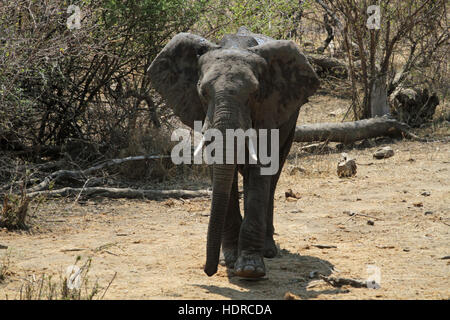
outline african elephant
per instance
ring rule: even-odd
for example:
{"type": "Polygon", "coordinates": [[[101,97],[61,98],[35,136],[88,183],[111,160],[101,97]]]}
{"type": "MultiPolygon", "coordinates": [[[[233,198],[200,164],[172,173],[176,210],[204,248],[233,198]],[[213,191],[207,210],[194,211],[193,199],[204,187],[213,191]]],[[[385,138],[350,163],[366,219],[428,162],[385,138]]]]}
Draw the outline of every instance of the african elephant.
{"type": "Polygon", "coordinates": [[[277,255],[277,248],[274,241],[273,212],[274,192],[282,167],[291,147],[300,106],[307,102],[309,96],[313,95],[319,86],[318,76],[293,41],[277,40],[261,35],[252,33],[243,27],[235,34],[225,36],[219,44],[215,44],[199,36],[187,33],[179,33],[161,51],[149,67],[149,74],[153,85],[184,124],[194,128],[194,121],[204,121],[204,128],[214,128],[225,134],[225,129],[279,129],[279,169],[274,175],[261,175],[260,164],[244,164],[228,163],[212,165],[212,196],[211,213],[208,227],[205,272],[209,277],[217,272],[221,246],[227,267],[234,268],[235,274],[242,277],[257,278],[266,275],[264,257],[271,258],[277,255]],[[243,175],[244,199],[244,218],[240,215],[238,188],[238,172],[243,175]]]}

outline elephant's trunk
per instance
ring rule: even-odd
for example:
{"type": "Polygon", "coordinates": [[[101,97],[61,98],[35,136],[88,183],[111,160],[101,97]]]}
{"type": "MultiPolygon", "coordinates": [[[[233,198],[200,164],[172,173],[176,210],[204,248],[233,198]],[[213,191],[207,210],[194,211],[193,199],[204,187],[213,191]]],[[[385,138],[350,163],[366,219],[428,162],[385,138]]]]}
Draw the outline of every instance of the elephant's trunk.
{"type": "Polygon", "coordinates": [[[213,164],[213,181],[212,185],[213,189],[212,198],[211,212],[208,229],[207,240],[207,249],[206,262],[204,271],[209,277],[217,272],[223,229],[228,209],[230,195],[233,181],[235,176],[236,164],[226,164],[225,161],[227,151],[226,134],[226,130],[239,127],[239,120],[235,118],[237,114],[233,110],[238,110],[236,106],[232,104],[228,99],[227,103],[217,103],[216,105],[212,127],[219,130],[222,134],[223,140],[223,159],[222,164],[217,163],[213,164]]]}
{"type": "Polygon", "coordinates": [[[209,276],[214,275],[217,271],[219,260],[220,249],[222,237],[222,233],[226,215],[227,213],[230,194],[236,168],[235,164],[215,164],[213,167],[213,188],[211,212],[208,229],[207,240],[207,249],[206,262],[204,271],[209,276]]]}

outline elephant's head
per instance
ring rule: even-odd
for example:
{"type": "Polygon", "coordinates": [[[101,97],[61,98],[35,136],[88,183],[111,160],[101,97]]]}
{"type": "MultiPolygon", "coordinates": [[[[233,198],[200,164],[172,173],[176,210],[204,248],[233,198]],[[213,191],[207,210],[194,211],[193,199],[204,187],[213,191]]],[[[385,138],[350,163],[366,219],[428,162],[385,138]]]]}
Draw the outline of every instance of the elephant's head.
{"type": "MultiPolygon", "coordinates": [[[[158,55],[149,68],[152,83],[183,123],[193,128],[195,121],[204,120],[204,127],[218,129],[225,135],[225,129],[272,129],[280,127],[315,92],[319,85],[318,78],[306,58],[292,41],[271,41],[258,45],[257,41],[247,38],[237,42],[234,46],[222,46],[214,44],[201,37],[186,33],[182,33],[175,36],[158,55]]],[[[206,273],[212,276],[217,270],[223,226],[236,167],[232,164],[213,164],[213,190],[211,214],[208,231],[206,273]]]]}

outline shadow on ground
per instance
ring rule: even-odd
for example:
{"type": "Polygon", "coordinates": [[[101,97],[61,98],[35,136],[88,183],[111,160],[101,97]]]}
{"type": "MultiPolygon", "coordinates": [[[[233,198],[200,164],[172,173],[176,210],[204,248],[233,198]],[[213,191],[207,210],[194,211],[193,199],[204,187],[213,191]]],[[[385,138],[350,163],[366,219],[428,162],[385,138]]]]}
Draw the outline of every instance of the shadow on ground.
{"type": "Polygon", "coordinates": [[[265,259],[267,272],[265,278],[258,280],[251,280],[243,279],[234,275],[232,270],[227,269],[228,278],[230,283],[240,288],[222,287],[214,285],[193,285],[210,292],[233,300],[264,299],[284,299],[285,292],[290,292],[298,296],[303,299],[310,299],[326,294],[334,295],[349,292],[345,289],[337,289],[315,290],[310,287],[311,282],[318,279],[310,276],[316,272],[328,276],[332,273],[334,266],[328,261],[312,256],[303,256],[297,253],[292,253],[287,250],[282,249],[278,256],[273,259],[265,259]]]}

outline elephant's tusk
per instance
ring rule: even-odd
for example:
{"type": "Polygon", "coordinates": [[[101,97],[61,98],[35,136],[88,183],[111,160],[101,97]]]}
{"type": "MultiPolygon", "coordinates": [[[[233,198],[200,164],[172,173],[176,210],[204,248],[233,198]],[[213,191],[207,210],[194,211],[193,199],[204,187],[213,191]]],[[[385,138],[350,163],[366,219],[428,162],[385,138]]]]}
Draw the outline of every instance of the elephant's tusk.
{"type": "Polygon", "coordinates": [[[250,136],[248,145],[249,153],[250,155],[253,160],[257,162],[258,160],[254,145],[253,144],[252,138],[250,136]]]}
{"type": "Polygon", "coordinates": [[[195,150],[194,153],[194,157],[198,157],[197,156],[201,151],[205,143],[205,138],[203,135],[202,138],[199,144],[195,150]]]}

